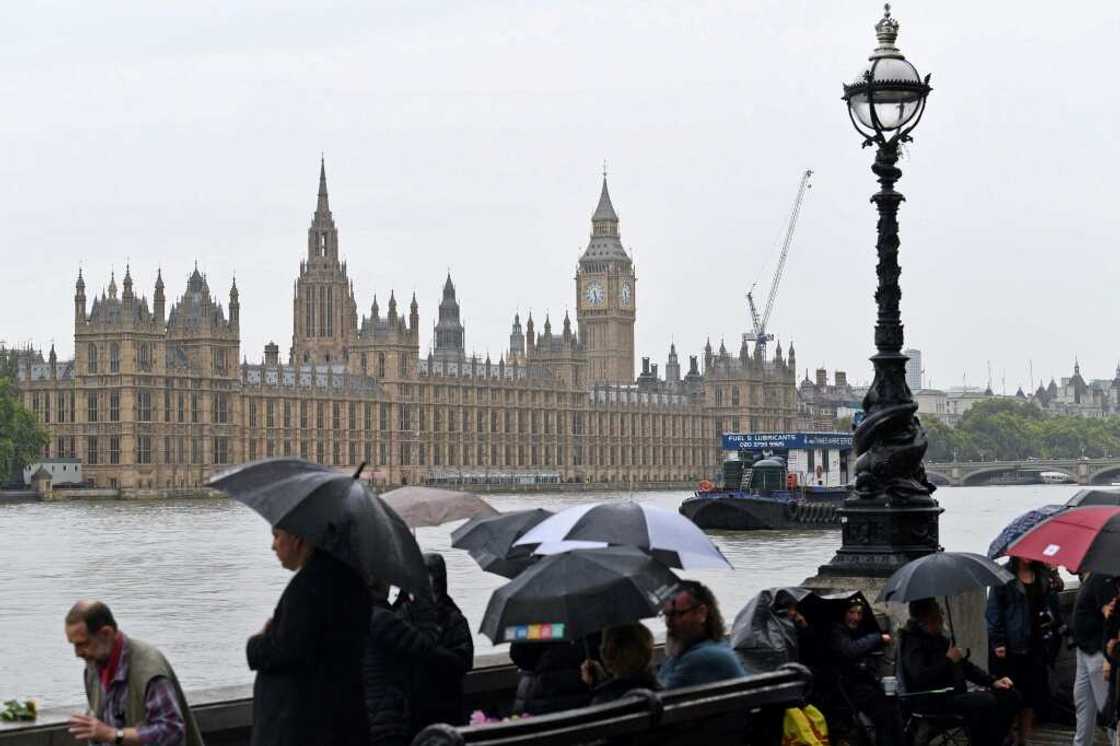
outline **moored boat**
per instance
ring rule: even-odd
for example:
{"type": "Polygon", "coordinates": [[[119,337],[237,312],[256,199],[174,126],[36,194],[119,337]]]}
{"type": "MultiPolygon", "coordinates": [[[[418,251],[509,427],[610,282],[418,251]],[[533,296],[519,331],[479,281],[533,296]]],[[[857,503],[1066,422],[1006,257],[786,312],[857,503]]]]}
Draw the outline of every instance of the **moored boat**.
{"type": "Polygon", "coordinates": [[[730,460],[724,463],[722,488],[708,483],[681,504],[679,511],[704,530],[795,530],[838,529],[841,517],[837,511],[848,493],[845,486],[798,486],[795,475],[788,473],[785,461],[780,457],[769,457],[746,466],[744,461],[730,460]]]}

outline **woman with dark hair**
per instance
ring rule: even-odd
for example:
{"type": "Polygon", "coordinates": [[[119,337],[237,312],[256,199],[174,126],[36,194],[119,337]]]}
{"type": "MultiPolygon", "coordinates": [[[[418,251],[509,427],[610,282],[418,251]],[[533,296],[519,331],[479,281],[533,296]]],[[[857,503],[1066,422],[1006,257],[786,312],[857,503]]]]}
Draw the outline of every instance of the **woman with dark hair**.
{"type": "Polygon", "coordinates": [[[652,633],[641,622],[610,627],[604,632],[601,648],[602,664],[589,659],[582,664],[581,673],[584,683],[593,688],[591,704],[601,704],[613,701],[636,689],[657,690],[661,688],[651,666],[654,643],[652,633]]]}
{"type": "Polygon", "coordinates": [[[1036,715],[1045,712],[1050,696],[1048,669],[1050,639],[1060,627],[1060,613],[1057,595],[1054,591],[1046,567],[1036,562],[1012,557],[1007,568],[1016,578],[1004,586],[993,587],[988,599],[986,615],[990,648],[989,668],[994,676],[1006,676],[1012,679],[1023,700],[1023,706],[1018,719],[1019,743],[1027,743],[1034,728],[1036,715]]]}

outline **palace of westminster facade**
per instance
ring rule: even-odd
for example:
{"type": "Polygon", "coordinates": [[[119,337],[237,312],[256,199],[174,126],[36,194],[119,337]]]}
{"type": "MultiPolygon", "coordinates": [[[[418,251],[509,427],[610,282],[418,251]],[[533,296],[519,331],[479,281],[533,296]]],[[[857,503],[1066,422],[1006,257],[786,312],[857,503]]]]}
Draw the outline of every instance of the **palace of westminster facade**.
{"type": "Polygon", "coordinates": [[[496,361],[466,355],[460,310],[450,275],[443,287],[431,353],[421,357],[419,307],[414,295],[406,314],[391,293],[384,313],[375,297],[368,313],[360,316],[327,196],[325,168],[321,167],[317,202],[294,290],[292,342],[285,363],[275,342],[267,344],[261,363],[240,362],[240,305],[235,281],[224,309],[196,266],[181,297],[168,308],[162,275],[157,272],[152,305],[136,293],[127,268],[119,295],[115,279],[87,305],[85,280],[79,270],[74,299],[74,360],[30,357],[20,365],[17,383],[24,402],[51,435],[45,457],[80,459],[84,478],[98,486],[131,489],[191,488],[232,463],[274,456],[294,456],[348,470],[367,463],[367,474],[381,484],[467,481],[477,483],[585,482],[627,484],[688,481],[708,476],[718,468],[720,432],[793,430],[797,416],[796,367],[793,345],[783,357],[780,343],[770,359],[763,345],[742,345],[737,356],[705,346],[702,372],[695,356],[683,376],[674,345],[661,378],[645,357],[641,374],[634,372],[634,328],[637,305],[635,269],[623,245],[605,177],[587,249],[579,260],[575,278],[577,332],[566,313],[557,333],[547,315],[541,329],[515,315],[508,350],[496,361]]]}

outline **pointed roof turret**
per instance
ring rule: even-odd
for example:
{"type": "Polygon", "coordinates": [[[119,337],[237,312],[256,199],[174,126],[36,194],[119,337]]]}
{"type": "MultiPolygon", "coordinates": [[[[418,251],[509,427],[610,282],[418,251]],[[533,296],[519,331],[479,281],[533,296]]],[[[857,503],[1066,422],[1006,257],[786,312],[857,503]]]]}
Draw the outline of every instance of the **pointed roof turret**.
{"type": "Polygon", "coordinates": [[[551,327],[549,315],[546,311],[546,316],[544,324],[544,334],[547,336],[551,336],[551,327]]]}
{"type": "Polygon", "coordinates": [[[571,332],[571,323],[569,315],[566,310],[563,321],[563,334],[565,337],[570,336],[571,332]]]}
{"type": "Polygon", "coordinates": [[[233,276],[232,281],[230,292],[229,294],[230,298],[230,303],[232,304],[237,302],[239,298],[239,292],[236,283],[236,276],[233,276]]]}
{"type": "Polygon", "coordinates": [[[371,310],[373,319],[377,319],[379,316],[379,306],[376,295],[375,293],[373,300],[371,310]]]}
{"type": "Polygon", "coordinates": [[[122,282],[123,288],[123,298],[131,298],[133,295],[133,281],[130,272],[130,265],[126,262],[126,272],[122,282]]]}
{"type": "Polygon", "coordinates": [[[449,269],[448,271],[443,289],[443,297],[446,299],[453,299],[455,296],[455,287],[450,274],[449,269]]]}
{"type": "Polygon", "coordinates": [[[84,294],[85,288],[85,284],[83,276],[81,267],[80,267],[75,287],[78,294],[84,294]]]}
{"type": "Polygon", "coordinates": [[[616,260],[627,263],[631,261],[620,240],[619,219],[612,202],[607,185],[606,172],[604,168],[600,198],[591,220],[592,230],[590,242],[580,259],[581,265],[591,262],[598,262],[604,260],[616,260]]]}
{"type": "Polygon", "coordinates": [[[712,352],[712,347],[710,339],[710,337],[708,337],[704,348],[705,352],[709,354],[712,352]]]}
{"type": "Polygon", "coordinates": [[[415,290],[412,295],[410,306],[410,311],[415,314],[418,310],[418,304],[415,292],[415,290]]]}
{"type": "Polygon", "coordinates": [[[391,289],[391,293],[388,306],[389,319],[395,319],[397,316],[397,303],[395,297],[395,291],[391,289]]]}
{"type": "Polygon", "coordinates": [[[606,173],[604,173],[602,183],[600,199],[592,218],[592,222],[601,221],[612,221],[617,223],[619,219],[612,203],[608,188],[606,173]]]}
{"type": "Polygon", "coordinates": [[[325,171],[325,157],[321,156],[321,167],[320,171],[318,193],[316,213],[325,215],[330,213],[329,203],[325,171]]]}
{"type": "Polygon", "coordinates": [[[161,268],[157,268],[157,279],[155,285],[155,289],[158,291],[162,291],[165,286],[162,277],[161,272],[161,268]]]}
{"type": "Polygon", "coordinates": [[[115,282],[115,271],[111,271],[111,278],[110,283],[108,287],[108,297],[114,300],[117,296],[117,286],[115,282]]]}

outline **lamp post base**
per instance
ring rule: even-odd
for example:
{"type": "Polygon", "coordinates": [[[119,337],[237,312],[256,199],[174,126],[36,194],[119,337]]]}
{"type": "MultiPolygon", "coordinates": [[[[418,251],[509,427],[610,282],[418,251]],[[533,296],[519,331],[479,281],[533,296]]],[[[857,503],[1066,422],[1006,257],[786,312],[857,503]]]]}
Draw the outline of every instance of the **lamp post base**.
{"type": "Polygon", "coordinates": [[[890,505],[886,499],[870,500],[850,496],[839,510],[842,524],[842,545],[830,562],[817,570],[821,576],[865,577],[888,577],[911,560],[942,550],[939,544],[939,516],[944,510],[930,497],[910,505],[890,505]]]}

